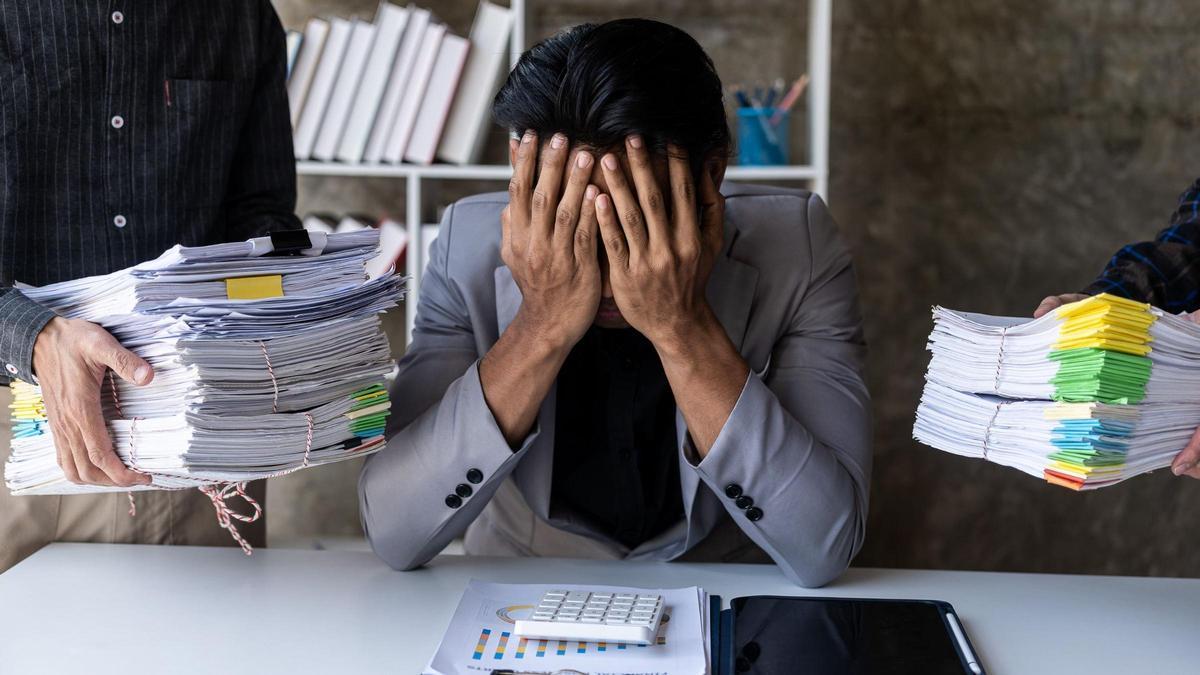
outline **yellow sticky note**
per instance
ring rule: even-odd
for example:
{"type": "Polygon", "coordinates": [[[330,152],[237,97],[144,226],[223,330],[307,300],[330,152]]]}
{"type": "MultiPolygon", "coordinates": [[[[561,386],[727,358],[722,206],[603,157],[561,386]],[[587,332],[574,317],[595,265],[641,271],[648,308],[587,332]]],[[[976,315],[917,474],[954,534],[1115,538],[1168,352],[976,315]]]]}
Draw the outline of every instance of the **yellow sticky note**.
{"type": "Polygon", "coordinates": [[[226,279],[227,297],[231,300],[240,300],[259,299],[284,296],[281,274],[264,276],[230,278],[226,279]]]}

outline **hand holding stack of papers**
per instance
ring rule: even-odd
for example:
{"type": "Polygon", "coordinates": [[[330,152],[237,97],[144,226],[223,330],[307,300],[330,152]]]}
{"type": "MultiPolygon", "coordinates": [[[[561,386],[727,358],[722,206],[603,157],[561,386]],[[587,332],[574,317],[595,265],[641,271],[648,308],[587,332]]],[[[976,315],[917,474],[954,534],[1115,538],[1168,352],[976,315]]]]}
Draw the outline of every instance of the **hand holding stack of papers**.
{"type": "Polygon", "coordinates": [[[1169,465],[1200,424],[1200,326],[1142,303],[1104,294],[1068,305],[1035,320],[954,312],[937,306],[928,347],[933,354],[913,434],[917,440],[941,450],[996,462],[1074,489],[1095,489],[1169,465]]]}
{"type": "MultiPolygon", "coordinates": [[[[132,490],[200,487],[210,494],[220,515],[227,486],[371,453],[382,447],[384,425],[390,405],[384,379],[395,366],[377,314],[396,304],[403,292],[403,279],[389,273],[366,282],[363,265],[379,252],[377,230],[305,237],[297,255],[271,255],[273,238],[201,247],[174,247],[155,260],[111,274],[21,290],[24,294],[64,316],[97,322],[154,368],[154,380],[141,388],[109,374],[101,388],[102,408],[119,458],[131,468],[149,475],[153,483],[132,490]]],[[[54,442],[38,386],[18,381],[13,383],[13,450],[5,469],[5,482],[14,495],[115,491],[125,488],[72,484],[57,465],[54,442]]]]}

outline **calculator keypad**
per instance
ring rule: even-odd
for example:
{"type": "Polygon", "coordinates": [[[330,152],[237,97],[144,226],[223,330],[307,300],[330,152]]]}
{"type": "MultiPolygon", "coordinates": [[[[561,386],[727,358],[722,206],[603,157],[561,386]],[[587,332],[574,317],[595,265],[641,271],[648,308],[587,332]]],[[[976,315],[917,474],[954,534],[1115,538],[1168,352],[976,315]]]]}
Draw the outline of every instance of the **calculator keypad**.
{"type": "Polygon", "coordinates": [[[618,593],[591,593],[584,591],[565,591],[553,590],[545,593],[535,608],[531,617],[532,621],[636,626],[649,627],[655,623],[655,617],[662,604],[662,596],[618,593]]]}

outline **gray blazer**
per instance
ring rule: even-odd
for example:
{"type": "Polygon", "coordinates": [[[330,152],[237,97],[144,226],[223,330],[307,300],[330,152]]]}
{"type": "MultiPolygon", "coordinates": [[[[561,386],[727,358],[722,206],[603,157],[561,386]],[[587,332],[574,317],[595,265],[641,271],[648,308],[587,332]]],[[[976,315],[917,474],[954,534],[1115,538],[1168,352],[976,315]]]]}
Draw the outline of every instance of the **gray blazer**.
{"type": "Polygon", "coordinates": [[[459,201],[446,211],[423,278],[413,338],[393,386],[388,446],[366,462],[359,486],[362,523],[375,552],[395,569],[410,569],[424,564],[464,531],[466,552],[476,554],[642,559],[773,560],[793,581],[806,586],[825,585],[844,570],[863,543],[871,466],[869,397],[863,378],[864,344],[851,259],[822,200],[808,192],[726,183],[725,240],[706,292],[714,312],[753,371],[710,453],[696,465],[682,414],[676,414],[684,518],[669,530],[631,550],[593,530],[551,498],[551,475],[554,456],[555,390],[544,399],[533,431],[514,453],[484,402],[477,365],[513,319],[523,298],[500,254],[500,213],[508,201],[505,193],[482,194],[459,201]],[[764,512],[752,522],[725,492],[734,483],[764,512]],[[473,494],[455,509],[446,500],[461,483],[470,486],[473,494]]]}

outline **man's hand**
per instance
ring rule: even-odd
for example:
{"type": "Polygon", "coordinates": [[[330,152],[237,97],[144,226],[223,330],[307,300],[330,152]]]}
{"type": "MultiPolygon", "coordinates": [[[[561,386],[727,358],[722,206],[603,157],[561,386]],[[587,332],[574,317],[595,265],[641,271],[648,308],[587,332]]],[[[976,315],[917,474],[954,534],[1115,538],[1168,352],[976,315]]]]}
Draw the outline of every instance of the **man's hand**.
{"type": "Polygon", "coordinates": [[[570,151],[564,134],[555,134],[542,155],[539,177],[534,185],[534,168],[538,153],[537,135],[530,131],[521,138],[509,191],[511,200],[502,213],[503,241],[501,255],[522,293],[521,320],[540,337],[566,350],[576,343],[593,323],[600,300],[601,282],[596,249],[595,187],[589,185],[593,159],[589,152],[579,152],[570,168],[565,167],[570,151]],[[565,175],[566,186],[560,198],[565,175]]]}
{"type": "Polygon", "coordinates": [[[58,464],[72,483],[127,487],[151,482],[150,478],[127,468],[116,455],[101,409],[100,388],[108,368],[127,381],[140,385],[148,384],[153,378],[153,371],[148,363],[125,348],[102,327],[86,321],[55,317],[38,333],[33,352],[33,367],[39,381],[56,447],[58,464]]]}
{"type": "Polygon", "coordinates": [[[668,150],[671,213],[659,186],[644,141],[637,135],[627,138],[626,146],[633,182],[632,188],[616,156],[610,152],[601,161],[609,194],[596,197],[596,210],[609,264],[609,278],[618,307],[628,323],[656,344],[693,340],[699,327],[716,323],[705,296],[707,280],[722,241],[724,202],[707,171],[703,172],[699,208],[688,160],[683,149],[672,146],[668,150]]]}
{"type": "Polygon", "coordinates": [[[1033,314],[1034,318],[1038,318],[1066,304],[1083,300],[1089,297],[1088,295],[1075,293],[1049,296],[1044,299],[1035,310],[1033,314]]]}

